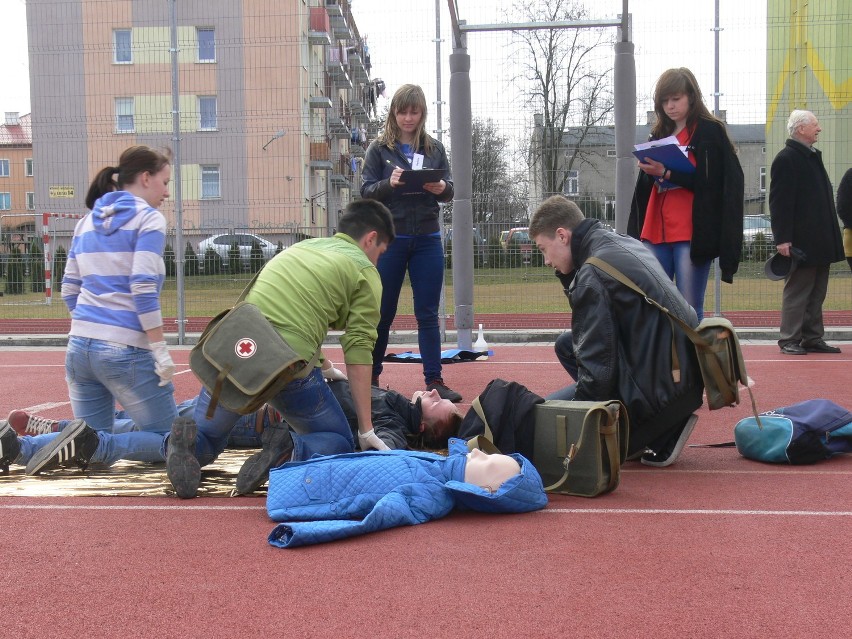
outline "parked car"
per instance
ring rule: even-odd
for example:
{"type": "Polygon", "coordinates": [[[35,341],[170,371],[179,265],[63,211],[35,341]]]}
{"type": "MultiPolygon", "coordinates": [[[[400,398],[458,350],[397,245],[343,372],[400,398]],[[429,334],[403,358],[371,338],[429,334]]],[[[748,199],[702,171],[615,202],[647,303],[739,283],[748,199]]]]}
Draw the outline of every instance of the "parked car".
{"type": "Polygon", "coordinates": [[[276,253],[277,245],[260,236],[246,233],[227,233],[212,236],[200,242],[198,248],[198,260],[203,264],[205,254],[208,248],[212,248],[220,257],[224,268],[228,268],[229,258],[229,250],[235,242],[239,250],[242,267],[247,270],[250,265],[251,250],[254,243],[259,245],[265,262],[272,258],[276,253]]]}
{"type": "Polygon", "coordinates": [[[773,252],[775,245],[770,219],[762,215],[746,215],[743,219],[743,259],[766,259],[773,252]]]}
{"type": "MultiPolygon", "coordinates": [[[[478,267],[487,265],[488,261],[487,248],[487,242],[480,232],[478,228],[473,228],[473,244],[474,266],[478,267]]],[[[451,265],[453,229],[449,228],[444,235],[444,251],[448,267],[451,265]]]]}
{"type": "Polygon", "coordinates": [[[541,265],[541,259],[540,255],[529,236],[528,227],[515,227],[506,232],[505,242],[501,237],[501,243],[503,247],[504,257],[504,261],[507,266],[512,266],[531,265],[536,266],[541,265]]]}
{"type": "Polygon", "coordinates": [[[511,246],[521,247],[526,246],[532,247],[532,243],[529,236],[528,227],[514,227],[508,231],[504,231],[505,237],[501,234],[501,244],[504,250],[509,250],[511,246]]]}

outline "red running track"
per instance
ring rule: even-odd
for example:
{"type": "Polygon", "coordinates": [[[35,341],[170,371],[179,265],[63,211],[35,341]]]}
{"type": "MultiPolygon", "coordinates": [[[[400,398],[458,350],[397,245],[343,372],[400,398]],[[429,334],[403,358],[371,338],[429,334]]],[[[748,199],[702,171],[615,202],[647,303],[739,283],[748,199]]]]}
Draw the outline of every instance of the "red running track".
{"type": "MultiPolygon", "coordinates": [[[[521,313],[509,314],[497,313],[493,314],[477,313],[474,319],[474,326],[480,323],[492,330],[557,329],[564,329],[571,326],[571,312],[564,313],[521,313]]],[[[0,319],[0,335],[25,334],[67,334],[70,328],[70,319],[23,318],[25,319],[0,319]]],[[[780,311],[729,311],[723,314],[738,328],[752,328],[775,327],[780,326],[780,311]]],[[[852,311],[824,311],[824,324],[829,327],[839,327],[852,326],[852,311]]],[[[397,315],[391,330],[417,330],[416,320],[413,315],[397,315]]],[[[189,333],[199,333],[204,330],[211,317],[191,317],[186,320],[185,331],[189,333]]],[[[175,318],[165,318],[164,323],[167,332],[177,332],[177,322],[175,318]]],[[[447,318],[447,329],[455,330],[454,316],[450,314],[447,318]]]]}
{"type": "MultiPolygon", "coordinates": [[[[270,547],[265,540],[272,527],[260,498],[178,500],[159,498],[1,497],[3,637],[465,637],[846,637],[850,619],[846,602],[852,594],[846,538],[852,512],[849,495],[852,459],[844,457],[805,467],[763,465],[743,459],[732,449],[687,448],[674,466],[659,470],[628,462],[618,491],[596,499],[553,497],[546,511],[523,515],[454,514],[441,521],[321,546],[287,551],[270,547]]],[[[819,396],[849,406],[851,344],[839,355],[780,356],[776,346],[746,345],[744,349],[760,410],[819,396]]],[[[0,415],[15,407],[42,407],[41,413],[57,417],[68,415],[61,349],[0,349],[0,415]]],[[[548,346],[494,345],[490,360],[446,366],[443,376],[470,401],[492,378],[514,379],[545,395],[566,381],[548,346]]],[[[733,424],[750,411],[743,405],[710,413],[703,408],[690,444],[731,440],[733,424]]],[[[381,381],[407,394],[420,386],[418,365],[392,363],[387,365],[381,381]]],[[[177,399],[188,397],[198,389],[189,372],[177,378],[177,399]]],[[[172,355],[186,372],[187,350],[174,348],[172,355]]]]}

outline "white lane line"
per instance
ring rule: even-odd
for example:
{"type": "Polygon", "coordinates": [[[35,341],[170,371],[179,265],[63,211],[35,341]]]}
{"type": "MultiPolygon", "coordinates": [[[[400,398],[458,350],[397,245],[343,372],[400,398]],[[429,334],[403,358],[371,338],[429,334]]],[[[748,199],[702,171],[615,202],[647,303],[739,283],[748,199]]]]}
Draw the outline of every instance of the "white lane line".
{"type": "Polygon", "coordinates": [[[689,474],[724,475],[782,475],[786,476],[815,475],[836,475],[843,476],[852,475],[852,470],[794,470],[788,466],[782,466],[777,470],[688,470],[668,469],[662,470],[638,469],[622,469],[621,473],[638,474],[656,473],[665,474],[689,474]]]}
{"type": "Polygon", "coordinates": [[[800,516],[821,517],[826,516],[833,517],[838,516],[843,517],[852,516],[852,511],[803,511],[781,510],[776,511],[764,510],[707,509],[631,509],[627,508],[621,509],[547,509],[537,512],[544,513],[567,514],[646,514],[655,515],[659,514],[668,515],[736,515],[759,516],[800,516]]]}
{"type": "Polygon", "coordinates": [[[62,407],[70,405],[70,401],[65,401],[63,402],[48,402],[36,405],[31,406],[21,409],[26,412],[31,414],[59,407],[62,407]]]}
{"type": "Polygon", "coordinates": [[[101,505],[49,504],[0,504],[0,509],[13,510],[138,510],[142,511],[147,510],[157,511],[172,510],[227,511],[258,510],[266,510],[266,506],[202,506],[180,505],[171,506],[167,505],[101,505]]]}
{"type": "MultiPolygon", "coordinates": [[[[657,515],[701,515],[788,516],[817,517],[852,517],[852,511],[809,511],[787,510],[747,510],[725,509],[668,509],[592,508],[578,509],[552,508],[537,512],[547,514],[634,514],[657,515]]],[[[109,505],[11,504],[0,504],[0,510],[103,510],[126,511],[257,511],[266,510],[265,506],[201,506],[179,505],[174,506],[162,505],[109,505]]]]}

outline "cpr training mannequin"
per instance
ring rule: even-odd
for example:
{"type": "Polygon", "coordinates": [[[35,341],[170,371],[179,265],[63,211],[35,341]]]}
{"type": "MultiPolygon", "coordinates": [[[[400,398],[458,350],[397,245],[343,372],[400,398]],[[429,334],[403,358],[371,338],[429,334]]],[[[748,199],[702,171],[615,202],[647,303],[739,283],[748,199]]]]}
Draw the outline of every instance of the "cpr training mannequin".
{"type": "Polygon", "coordinates": [[[527,512],[544,508],[547,500],[539,474],[528,460],[519,454],[505,455],[489,455],[477,450],[469,452],[465,441],[452,438],[448,456],[425,452],[395,450],[391,451],[355,453],[313,458],[307,461],[284,464],[270,472],[267,508],[270,518],[279,523],[269,536],[270,544],[284,548],[327,542],[399,526],[420,524],[446,516],[454,507],[492,513],[527,512]]]}

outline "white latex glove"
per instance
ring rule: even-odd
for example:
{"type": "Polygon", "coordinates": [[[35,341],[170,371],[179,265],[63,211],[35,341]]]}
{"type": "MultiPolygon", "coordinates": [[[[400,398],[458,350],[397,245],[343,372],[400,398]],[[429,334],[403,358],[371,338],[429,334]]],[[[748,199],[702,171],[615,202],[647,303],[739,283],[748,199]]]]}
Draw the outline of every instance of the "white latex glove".
{"type": "Polygon", "coordinates": [[[324,378],[329,381],[347,381],[348,379],[345,373],[333,366],[333,363],[330,367],[321,371],[324,378]]]}
{"type": "Polygon", "coordinates": [[[365,433],[358,432],[358,436],[360,447],[362,451],[373,449],[381,451],[390,450],[390,449],[375,433],[374,429],[371,429],[365,433]]]}
{"type": "Polygon", "coordinates": [[[165,341],[151,343],[151,348],[155,361],[155,371],[160,378],[159,386],[164,386],[170,382],[175,372],[176,368],[174,363],[168,351],[167,346],[165,341]]]}

